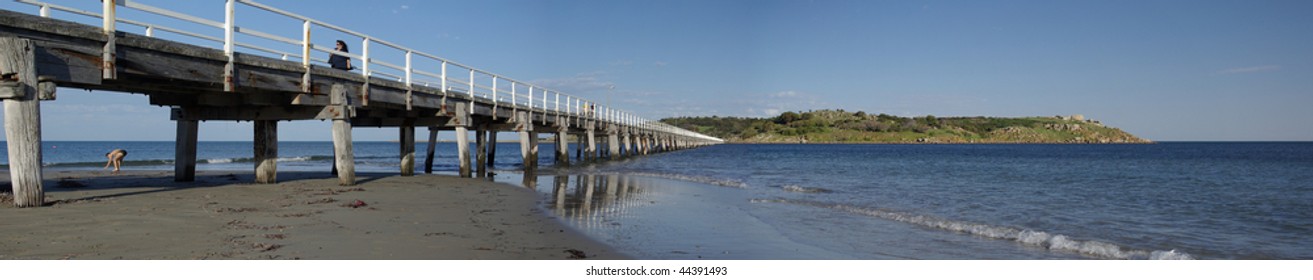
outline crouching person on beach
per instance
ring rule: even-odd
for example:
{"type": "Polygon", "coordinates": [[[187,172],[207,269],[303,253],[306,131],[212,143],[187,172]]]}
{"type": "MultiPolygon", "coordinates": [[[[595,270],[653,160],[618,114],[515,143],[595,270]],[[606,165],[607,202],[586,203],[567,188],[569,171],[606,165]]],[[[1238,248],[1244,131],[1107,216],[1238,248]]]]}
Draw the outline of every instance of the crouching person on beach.
{"type": "Polygon", "coordinates": [[[119,174],[121,165],[123,160],[127,153],[124,149],[115,149],[105,155],[108,159],[106,166],[102,169],[108,169],[112,164],[114,168],[111,174],[119,174]]]}

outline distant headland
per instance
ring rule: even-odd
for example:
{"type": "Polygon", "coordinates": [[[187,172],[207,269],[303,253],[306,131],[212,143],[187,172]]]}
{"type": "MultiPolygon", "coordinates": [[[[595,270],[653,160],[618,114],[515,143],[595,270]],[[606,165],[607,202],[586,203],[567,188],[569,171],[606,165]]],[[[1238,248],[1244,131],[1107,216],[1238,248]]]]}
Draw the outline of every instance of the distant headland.
{"type": "Polygon", "coordinates": [[[885,114],[869,114],[863,111],[849,112],[842,110],[818,110],[803,112],[785,112],[776,117],[756,118],[734,117],[688,117],[666,118],[662,122],[736,143],[1092,143],[1153,143],[1147,140],[1080,115],[1043,117],[1002,118],[998,117],[937,117],[930,115],[919,117],[902,117],[885,114]]]}

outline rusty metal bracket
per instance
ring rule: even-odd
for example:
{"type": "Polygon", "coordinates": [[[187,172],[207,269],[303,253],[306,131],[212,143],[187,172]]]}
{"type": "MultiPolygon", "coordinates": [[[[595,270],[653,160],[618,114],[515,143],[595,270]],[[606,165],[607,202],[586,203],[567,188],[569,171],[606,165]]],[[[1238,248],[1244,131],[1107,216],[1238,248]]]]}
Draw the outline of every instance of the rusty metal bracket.
{"type": "Polygon", "coordinates": [[[20,99],[26,96],[25,85],[21,82],[17,80],[17,73],[5,73],[0,75],[0,99],[20,99]]]}
{"type": "Polygon", "coordinates": [[[316,115],[315,119],[324,120],[350,120],[356,116],[356,111],[354,107],[346,105],[330,105],[325,107],[316,115]]]}

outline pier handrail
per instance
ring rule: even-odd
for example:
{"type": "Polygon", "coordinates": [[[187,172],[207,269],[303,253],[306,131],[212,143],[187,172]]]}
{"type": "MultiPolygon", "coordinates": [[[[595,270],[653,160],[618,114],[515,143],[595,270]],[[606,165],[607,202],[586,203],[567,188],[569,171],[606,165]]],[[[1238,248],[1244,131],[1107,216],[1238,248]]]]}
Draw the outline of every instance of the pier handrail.
{"type": "Polygon", "coordinates": [[[51,17],[51,9],[78,15],[101,19],[106,33],[119,32],[116,23],[124,23],[145,28],[144,36],[155,37],[155,31],[162,31],[215,43],[222,43],[224,52],[231,60],[238,47],[274,55],[284,60],[297,59],[308,69],[313,63],[323,65],[328,61],[312,57],[312,52],[345,56],[360,61],[361,76],[367,81],[371,78],[383,78],[404,83],[408,88],[418,85],[440,87],[445,97],[455,93],[467,98],[471,110],[477,100],[486,100],[495,107],[569,117],[578,120],[594,120],[714,142],[723,142],[723,140],[644,118],[632,113],[614,108],[543,86],[510,78],[339,26],[249,0],[225,0],[224,21],[217,21],[140,3],[133,0],[102,0],[102,13],[97,13],[35,0],[13,0],[17,2],[37,6],[41,17],[51,17]],[[264,11],[301,22],[302,38],[298,39],[281,36],[238,25],[234,19],[238,4],[264,11]],[[205,34],[209,32],[188,30],[124,18],[117,15],[116,6],[218,29],[224,34],[222,38],[205,34]],[[311,33],[312,27],[325,28],[353,36],[360,40],[361,50],[359,54],[341,52],[313,44],[311,33]],[[281,51],[275,47],[260,45],[255,42],[238,42],[236,34],[243,34],[284,44],[300,47],[300,53],[281,51]],[[404,54],[404,62],[391,61],[373,57],[381,50],[370,50],[376,45],[404,54]],[[421,69],[431,69],[439,72],[433,73],[421,69]]]}

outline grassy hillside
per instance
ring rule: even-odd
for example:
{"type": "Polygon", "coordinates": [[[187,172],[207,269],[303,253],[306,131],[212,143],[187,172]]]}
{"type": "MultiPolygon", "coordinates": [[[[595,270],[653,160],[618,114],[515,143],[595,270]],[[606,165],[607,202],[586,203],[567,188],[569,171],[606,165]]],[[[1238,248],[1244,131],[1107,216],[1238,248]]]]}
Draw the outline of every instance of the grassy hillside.
{"type": "Polygon", "coordinates": [[[662,119],[663,122],[686,129],[721,138],[731,142],[776,143],[816,142],[833,143],[1147,143],[1151,142],[1115,128],[1105,126],[1097,121],[1084,119],[1080,116],[1054,117],[997,118],[991,117],[902,117],[883,114],[873,115],[862,112],[846,112],[842,110],[821,110],[806,112],[786,112],[770,118],[712,117],[684,117],[662,119]]]}

